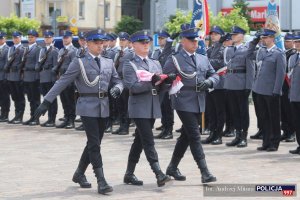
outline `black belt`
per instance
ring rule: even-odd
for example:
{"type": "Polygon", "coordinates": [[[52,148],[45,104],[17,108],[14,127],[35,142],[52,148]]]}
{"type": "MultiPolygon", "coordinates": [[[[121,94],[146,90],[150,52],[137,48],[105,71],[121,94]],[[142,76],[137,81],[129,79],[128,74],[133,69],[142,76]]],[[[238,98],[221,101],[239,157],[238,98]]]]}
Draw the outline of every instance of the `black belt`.
{"type": "Polygon", "coordinates": [[[189,91],[193,91],[199,93],[199,92],[203,92],[205,90],[201,90],[199,86],[184,86],[179,90],[181,91],[182,90],[189,91]]]}
{"type": "Polygon", "coordinates": [[[246,73],[246,69],[229,69],[228,68],[227,73],[246,73]]]}
{"type": "Polygon", "coordinates": [[[25,67],[24,71],[33,72],[35,72],[35,69],[29,68],[31,69],[26,69],[25,67]]]}
{"type": "Polygon", "coordinates": [[[158,95],[158,91],[155,89],[150,90],[152,91],[147,91],[138,93],[134,93],[130,92],[130,94],[129,92],[130,96],[134,96],[148,94],[152,94],[154,96],[158,95]]]}
{"type": "Polygon", "coordinates": [[[97,97],[101,99],[102,98],[104,98],[108,96],[108,92],[101,92],[97,93],[79,93],[79,96],[82,97],[97,97]]]}

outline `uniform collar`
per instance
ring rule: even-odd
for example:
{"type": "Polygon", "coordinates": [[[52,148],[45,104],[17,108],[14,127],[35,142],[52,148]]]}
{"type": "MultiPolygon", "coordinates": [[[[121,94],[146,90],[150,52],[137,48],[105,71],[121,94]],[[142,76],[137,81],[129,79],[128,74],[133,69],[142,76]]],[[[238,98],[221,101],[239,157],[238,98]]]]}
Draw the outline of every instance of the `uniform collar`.
{"type": "Polygon", "coordinates": [[[67,49],[68,49],[72,46],[74,45],[72,43],[66,46],[63,47],[67,49]]]}
{"type": "Polygon", "coordinates": [[[100,54],[97,56],[94,55],[89,52],[88,52],[90,56],[94,59],[97,57],[100,59],[100,54]]]}
{"type": "Polygon", "coordinates": [[[275,43],[271,48],[268,49],[267,47],[267,52],[269,52],[275,47],[276,47],[275,43]]]}
{"type": "Polygon", "coordinates": [[[30,50],[35,44],[36,46],[36,43],[32,43],[34,44],[28,45],[28,46],[30,50]]]}
{"type": "Polygon", "coordinates": [[[141,60],[145,60],[144,59],[148,60],[148,56],[144,57],[143,57],[139,55],[137,55],[141,60]]]}
{"type": "Polygon", "coordinates": [[[21,46],[21,41],[19,44],[15,44],[14,47],[17,48],[20,46],[21,46]]]}
{"type": "Polygon", "coordinates": [[[195,55],[194,56],[197,54],[195,52],[192,54],[187,51],[183,48],[183,49],[187,54],[189,56],[195,55]]]}
{"type": "Polygon", "coordinates": [[[242,43],[238,45],[233,46],[237,48],[235,49],[238,49],[244,44],[242,43]]]}

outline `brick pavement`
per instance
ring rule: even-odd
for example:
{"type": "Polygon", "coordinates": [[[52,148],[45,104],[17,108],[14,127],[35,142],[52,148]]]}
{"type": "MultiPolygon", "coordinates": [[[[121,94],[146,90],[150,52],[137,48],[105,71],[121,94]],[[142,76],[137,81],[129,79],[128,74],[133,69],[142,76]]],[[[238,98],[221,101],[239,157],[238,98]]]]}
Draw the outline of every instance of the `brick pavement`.
{"type": "MultiPolygon", "coordinates": [[[[11,125],[0,123],[0,200],[29,200],[33,199],[56,200],[64,199],[71,200],[113,199],[198,199],[272,199],[267,197],[259,198],[242,197],[244,198],[217,197],[213,198],[203,197],[203,187],[200,174],[189,150],[186,154],[179,166],[181,172],[187,176],[187,180],[183,182],[171,181],[166,187],[158,188],[153,174],[143,154],[136,170],[136,176],[144,181],[144,186],[139,187],[124,185],[122,182],[130,146],[133,139],[132,135],[126,136],[117,136],[105,133],[101,150],[103,155],[104,171],[107,181],[114,187],[114,192],[108,195],[97,195],[97,184],[90,165],[86,174],[93,187],[89,189],[82,189],[72,182],[71,179],[86,141],[84,133],[71,130],[65,130],[53,128],[32,127],[19,125],[11,125]]],[[[280,147],[278,152],[270,153],[256,151],[256,147],[261,146],[261,141],[254,141],[249,139],[249,146],[243,149],[229,148],[223,144],[218,146],[206,145],[204,147],[210,171],[217,177],[219,183],[270,183],[274,184],[285,183],[300,183],[300,156],[288,154],[288,150],[296,148],[296,143],[281,143],[280,147]]],[[[178,133],[174,133],[175,139],[166,141],[156,140],[156,145],[162,169],[165,170],[171,157],[178,133]]],[[[251,136],[256,130],[256,119],[254,115],[253,106],[251,106],[251,126],[249,130],[251,136]]],[[[179,128],[181,124],[176,116],[175,128],[179,128]]],[[[25,119],[29,118],[27,105],[25,119]]],[[[223,143],[231,140],[233,138],[225,138],[223,143]]],[[[47,117],[42,117],[41,122],[45,121],[47,117]]],[[[62,116],[61,108],[58,117],[62,116]]],[[[160,125],[158,120],[156,126],[160,125]]]]}

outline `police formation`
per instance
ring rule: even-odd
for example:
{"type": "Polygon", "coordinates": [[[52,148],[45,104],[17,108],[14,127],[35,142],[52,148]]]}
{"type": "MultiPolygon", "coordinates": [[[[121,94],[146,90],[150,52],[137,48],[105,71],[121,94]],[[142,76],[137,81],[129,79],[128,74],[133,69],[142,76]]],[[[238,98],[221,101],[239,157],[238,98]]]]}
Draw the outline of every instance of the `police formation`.
{"type": "Polygon", "coordinates": [[[245,30],[236,26],[232,27],[232,32],[227,34],[218,26],[212,27],[210,33],[211,44],[207,48],[207,56],[196,53],[198,46],[198,29],[184,23],[179,33],[170,34],[163,30],[158,33],[160,47],[152,52],[150,48],[153,37],[146,31],[139,31],[131,35],[125,32],[117,34],[96,30],[85,33],[79,32],[79,49],[72,45],[72,32],[66,30],[63,34],[63,47],[59,50],[54,46],[53,31],[44,31],[45,46],[41,47],[35,42],[39,34],[33,29],[28,32],[28,47],[21,44],[22,33],[17,31],[12,34],[14,44],[10,48],[6,44],[6,33],[0,32],[0,101],[1,111],[0,122],[33,126],[52,127],[70,129],[75,128],[76,115],[82,124],[75,129],[86,131],[87,142],[72,180],[83,188],[90,188],[91,184],[86,180],[85,171],[90,163],[97,179],[99,193],[106,194],[114,189],[106,182],[100,150],[101,141],[105,132],[121,135],[129,135],[129,126],[135,126],[134,139],[128,157],[128,162],[124,177],[124,183],[134,185],[143,185],[143,181],[133,175],[143,149],[156,178],[158,187],[164,186],[172,177],[181,182],[187,178],[179,172],[178,166],[189,145],[195,161],[200,171],[203,183],[213,182],[217,180],[208,170],[202,144],[222,145],[222,137],[235,137],[232,141],[225,144],[230,147],[235,146],[240,148],[247,147],[249,121],[249,98],[251,91],[256,113],[258,130],[250,139],[262,139],[262,146],[256,150],[269,152],[278,150],[281,141],[294,142],[296,137],[299,147],[289,153],[300,154],[300,61],[299,57],[300,47],[300,34],[286,34],[285,39],[285,52],[276,47],[274,42],[275,32],[264,28],[249,44],[244,44],[245,30]],[[165,173],[160,167],[157,153],[155,148],[154,139],[173,139],[174,109],[181,120],[180,136],[177,140],[172,157],[165,173]],[[58,106],[56,98],[59,94],[65,116],[60,119],[61,123],[56,125],[56,118],[58,106]],[[30,107],[30,119],[23,122],[23,116],[25,108],[25,98],[26,94],[30,107]],[[156,118],[161,118],[160,134],[154,136],[152,130],[156,118]],[[10,98],[14,103],[15,112],[13,118],[9,120],[10,98]],[[41,125],[38,119],[48,111],[48,120],[41,125]],[[174,93],[170,93],[180,82],[184,85],[174,93]],[[207,138],[201,141],[200,132],[210,134],[207,138]],[[179,36],[180,44],[173,48],[173,43],[179,36]],[[118,130],[112,131],[113,125],[119,125],[118,130]],[[201,122],[205,111],[205,124],[201,122]],[[119,47],[115,44],[119,37],[119,47]],[[43,103],[39,102],[43,94],[43,103]]]}

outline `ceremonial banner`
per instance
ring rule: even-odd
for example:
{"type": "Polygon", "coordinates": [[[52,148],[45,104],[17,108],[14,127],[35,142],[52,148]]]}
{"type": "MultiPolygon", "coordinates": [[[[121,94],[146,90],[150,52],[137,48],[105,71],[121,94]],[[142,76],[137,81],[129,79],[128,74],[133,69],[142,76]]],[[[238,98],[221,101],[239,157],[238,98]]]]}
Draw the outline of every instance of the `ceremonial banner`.
{"type": "Polygon", "coordinates": [[[209,33],[209,18],[208,9],[207,0],[194,0],[194,6],[192,19],[191,24],[191,28],[195,28],[195,27],[200,29],[199,34],[200,39],[198,45],[199,43],[199,46],[197,52],[198,53],[202,54],[206,54],[206,49],[204,40],[206,35],[209,33]]]}
{"type": "Polygon", "coordinates": [[[265,28],[267,28],[276,31],[277,33],[275,38],[275,42],[276,46],[282,49],[284,49],[284,44],[283,39],[281,35],[281,29],[279,20],[278,15],[277,9],[277,5],[275,1],[276,0],[269,0],[269,2],[267,8],[267,14],[265,28]]]}

